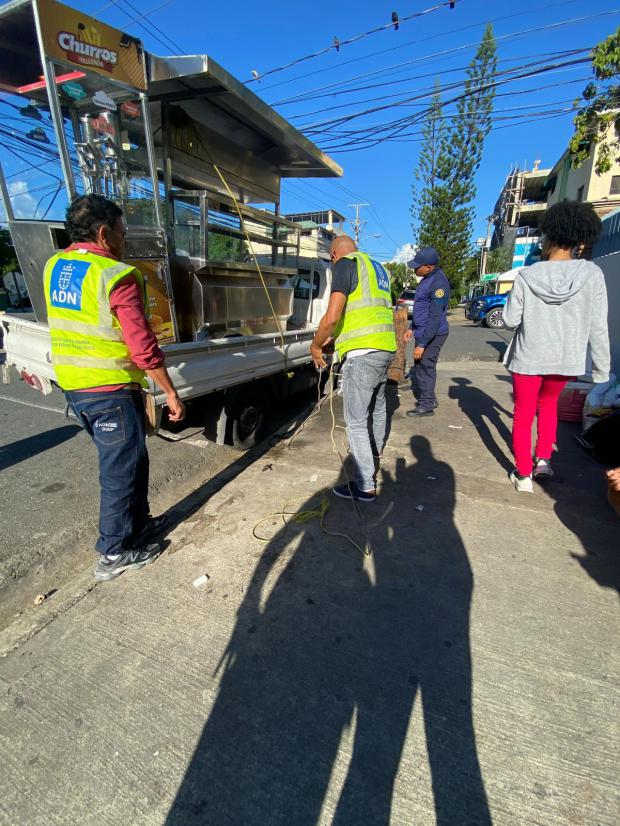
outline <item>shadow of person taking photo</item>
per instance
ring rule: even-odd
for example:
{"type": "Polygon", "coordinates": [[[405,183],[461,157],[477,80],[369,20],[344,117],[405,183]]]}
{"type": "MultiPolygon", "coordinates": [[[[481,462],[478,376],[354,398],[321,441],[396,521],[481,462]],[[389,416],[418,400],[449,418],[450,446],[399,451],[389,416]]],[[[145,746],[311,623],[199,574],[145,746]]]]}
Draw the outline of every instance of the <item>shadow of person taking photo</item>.
{"type": "MultiPolygon", "coordinates": [[[[435,460],[426,439],[416,435],[411,441],[414,463],[399,459],[395,477],[385,474],[382,494],[364,510],[364,519],[376,524],[369,534],[373,554],[366,558],[341,537],[327,537],[316,520],[291,524],[268,543],[251,579],[221,665],[222,674],[218,694],[166,822],[168,826],[239,824],[246,826],[310,826],[325,822],[340,825],[388,826],[395,807],[401,822],[409,821],[403,799],[394,800],[396,781],[410,785],[423,744],[415,743],[403,754],[416,696],[421,704],[432,782],[436,821],[439,826],[492,823],[477,755],[472,718],[472,684],[469,623],[473,578],[466,551],[454,522],[454,475],[449,465],[435,460]]],[[[361,528],[350,502],[331,499],[326,526],[361,541],[361,528]]],[[[310,498],[301,510],[314,509],[329,492],[323,490],[310,498]]],[[[207,685],[214,675],[204,674],[207,685]]]]}
{"type": "Polygon", "coordinates": [[[501,418],[502,413],[512,418],[511,413],[484,391],[472,384],[471,380],[463,377],[452,377],[453,384],[449,389],[449,397],[457,401],[460,409],[470,420],[477,430],[484,445],[494,457],[500,466],[509,472],[513,469],[513,462],[505,453],[488,425],[493,425],[500,438],[510,449],[512,438],[510,430],[501,418]]]}

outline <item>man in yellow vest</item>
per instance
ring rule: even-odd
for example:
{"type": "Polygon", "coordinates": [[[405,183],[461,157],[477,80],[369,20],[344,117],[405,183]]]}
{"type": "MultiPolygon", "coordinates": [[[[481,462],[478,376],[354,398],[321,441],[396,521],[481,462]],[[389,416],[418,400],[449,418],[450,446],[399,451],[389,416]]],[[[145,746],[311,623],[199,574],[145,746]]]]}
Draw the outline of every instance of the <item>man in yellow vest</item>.
{"type": "Polygon", "coordinates": [[[387,415],[385,395],[388,368],[396,350],[396,344],[389,276],[383,266],[357,250],[356,244],[350,237],[342,235],[335,238],[331,248],[332,274],[331,294],[327,310],[320,322],[310,349],[316,368],[326,367],[322,349],[333,336],[340,360],[344,362],[341,373],[344,413],[351,453],[355,469],[355,479],[349,483],[332,489],[337,496],[362,502],[372,502],[376,496],[375,473],[375,458],[381,457],[387,431],[387,415]],[[369,433],[369,421],[373,436],[372,443],[369,433]]]}
{"type": "Polygon", "coordinates": [[[136,569],[155,561],[163,546],[151,540],[164,528],[166,517],[150,517],[148,499],[149,461],[145,441],[145,411],[142,392],[147,374],[166,393],[170,421],[183,420],[185,410],[164,365],[164,357],[147,319],[146,287],[141,272],[123,261],[125,234],[122,211],[116,204],[96,194],[75,198],[67,210],[65,225],[72,245],[47,261],[44,272],[45,291],[51,339],[52,360],[58,383],[75,415],[95,443],[98,452],[100,491],[99,539],[95,545],[100,557],[94,570],[96,581],[109,581],[129,569],[136,569]]]}

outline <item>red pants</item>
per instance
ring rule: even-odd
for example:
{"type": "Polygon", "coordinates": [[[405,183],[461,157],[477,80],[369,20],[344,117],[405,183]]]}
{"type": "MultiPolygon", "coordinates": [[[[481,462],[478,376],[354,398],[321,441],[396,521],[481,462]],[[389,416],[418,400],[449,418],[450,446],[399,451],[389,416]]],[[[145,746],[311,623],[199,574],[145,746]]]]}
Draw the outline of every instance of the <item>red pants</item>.
{"type": "Polygon", "coordinates": [[[558,399],[570,377],[555,375],[529,375],[513,373],[514,405],[513,430],[513,450],[517,472],[524,476],[530,475],[533,469],[532,452],[532,426],[535,415],[537,417],[537,439],[535,453],[537,458],[550,459],[557,434],[557,413],[558,399]]]}

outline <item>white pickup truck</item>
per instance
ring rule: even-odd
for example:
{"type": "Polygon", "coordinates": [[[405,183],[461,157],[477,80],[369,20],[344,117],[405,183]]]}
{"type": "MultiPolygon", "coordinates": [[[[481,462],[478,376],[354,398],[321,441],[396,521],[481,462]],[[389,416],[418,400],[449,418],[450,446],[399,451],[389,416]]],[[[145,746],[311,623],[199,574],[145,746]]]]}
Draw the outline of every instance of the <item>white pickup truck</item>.
{"type": "MultiPolygon", "coordinates": [[[[293,313],[288,330],[281,335],[272,333],[249,336],[239,336],[205,341],[163,345],[167,367],[181,398],[186,402],[204,401],[206,437],[220,444],[229,444],[239,449],[247,449],[256,442],[271,411],[283,398],[317,384],[318,376],[310,358],[309,349],[317,324],[325,310],[329,299],[331,276],[330,266],[320,260],[299,260],[299,274],[290,280],[294,290],[293,313]]],[[[51,359],[49,327],[28,314],[6,313],[0,315],[0,325],[4,338],[5,361],[2,367],[4,384],[17,377],[46,395],[52,392],[56,379],[51,359]]],[[[151,382],[146,394],[149,417],[157,431],[161,421],[165,397],[151,382]]]]}

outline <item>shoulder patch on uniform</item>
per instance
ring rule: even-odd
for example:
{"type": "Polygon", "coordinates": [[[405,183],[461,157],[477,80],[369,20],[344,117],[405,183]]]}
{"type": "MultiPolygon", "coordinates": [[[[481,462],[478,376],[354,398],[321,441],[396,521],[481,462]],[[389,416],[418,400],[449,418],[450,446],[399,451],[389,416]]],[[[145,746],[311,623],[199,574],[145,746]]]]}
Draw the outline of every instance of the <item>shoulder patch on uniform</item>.
{"type": "Polygon", "coordinates": [[[445,290],[441,288],[438,289],[434,291],[434,297],[439,299],[444,297],[445,295],[445,290]]]}

